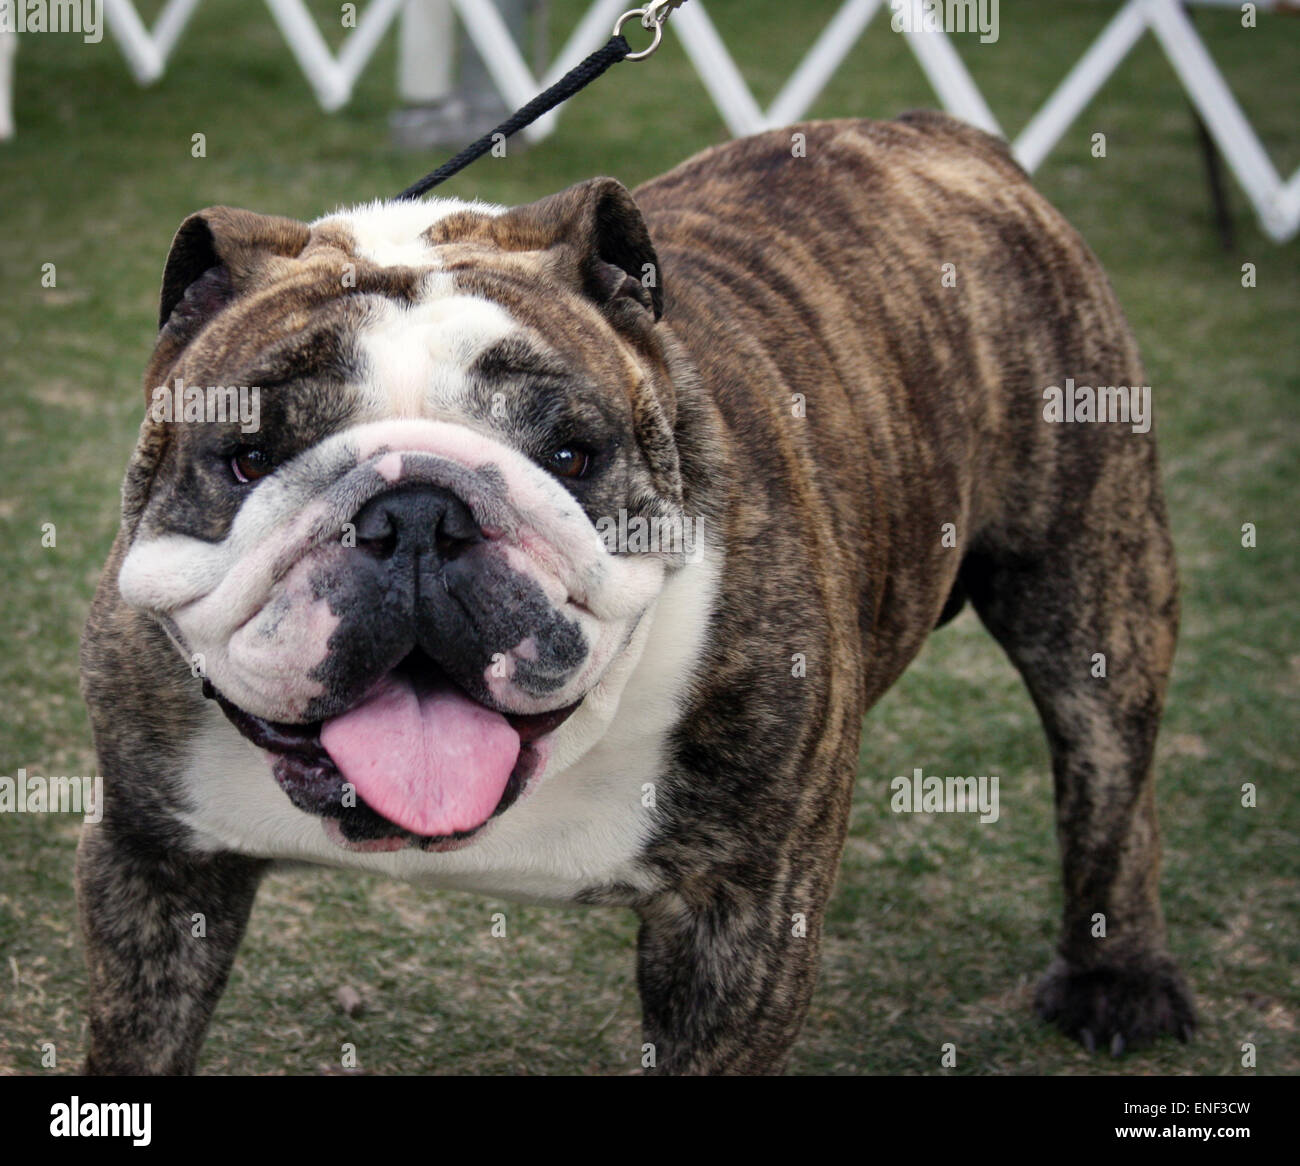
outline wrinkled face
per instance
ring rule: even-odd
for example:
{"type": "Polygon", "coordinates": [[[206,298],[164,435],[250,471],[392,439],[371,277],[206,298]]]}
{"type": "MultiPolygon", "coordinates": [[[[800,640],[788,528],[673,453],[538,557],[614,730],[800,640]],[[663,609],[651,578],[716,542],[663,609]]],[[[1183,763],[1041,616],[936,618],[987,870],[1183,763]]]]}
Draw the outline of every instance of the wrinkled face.
{"type": "Polygon", "coordinates": [[[339,844],[362,849],[459,845],[544,775],[554,733],[622,657],[673,564],[675,547],[628,550],[602,533],[680,514],[681,488],[672,431],[675,398],[656,322],[659,306],[654,252],[630,196],[613,180],[596,180],[515,211],[443,203],[377,205],[305,225],[218,207],[189,218],[177,235],[164,278],[161,336],[145,382],[150,408],[124,489],[124,519],[133,539],[118,578],[123,599],[157,617],[231,722],[265,750],[274,778],[299,808],[320,815],[339,844]]]}

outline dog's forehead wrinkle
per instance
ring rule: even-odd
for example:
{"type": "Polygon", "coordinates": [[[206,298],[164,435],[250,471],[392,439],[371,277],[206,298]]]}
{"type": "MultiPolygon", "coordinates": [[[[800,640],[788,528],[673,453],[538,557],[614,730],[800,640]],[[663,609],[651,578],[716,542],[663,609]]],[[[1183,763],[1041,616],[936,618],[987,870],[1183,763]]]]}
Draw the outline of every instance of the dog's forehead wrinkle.
{"type": "Polygon", "coordinates": [[[298,328],[282,327],[246,364],[226,364],[222,370],[227,378],[266,389],[306,379],[346,379],[356,374],[358,354],[354,336],[358,319],[365,319],[366,313],[317,313],[302,322],[298,328]],[[233,371],[238,377],[230,378],[233,371]]]}
{"type": "Polygon", "coordinates": [[[562,359],[549,348],[538,343],[536,338],[527,334],[521,327],[521,331],[484,348],[479,354],[470,371],[488,378],[504,377],[509,375],[555,378],[569,377],[571,371],[562,359]]]}

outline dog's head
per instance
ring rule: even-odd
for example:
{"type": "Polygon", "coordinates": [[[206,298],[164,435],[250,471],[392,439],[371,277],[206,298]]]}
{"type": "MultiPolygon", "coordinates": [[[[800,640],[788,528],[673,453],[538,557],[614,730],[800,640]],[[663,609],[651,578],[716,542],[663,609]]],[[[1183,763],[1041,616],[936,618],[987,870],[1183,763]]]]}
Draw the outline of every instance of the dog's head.
{"type": "Polygon", "coordinates": [[[146,375],[147,413],[122,494],[128,550],[117,581],[125,601],[157,618],[235,726],[269,752],[276,777],[297,806],[327,818],[337,842],[374,849],[453,844],[479,828],[545,771],[552,734],[612,670],[684,548],[679,541],[620,547],[610,533],[682,519],[682,486],[674,436],[674,362],[661,334],[662,289],[655,252],[634,201],[618,182],[599,178],[517,210],[454,202],[377,204],[306,224],[217,206],[182,223],[165,264],[158,343],[146,375]]]}

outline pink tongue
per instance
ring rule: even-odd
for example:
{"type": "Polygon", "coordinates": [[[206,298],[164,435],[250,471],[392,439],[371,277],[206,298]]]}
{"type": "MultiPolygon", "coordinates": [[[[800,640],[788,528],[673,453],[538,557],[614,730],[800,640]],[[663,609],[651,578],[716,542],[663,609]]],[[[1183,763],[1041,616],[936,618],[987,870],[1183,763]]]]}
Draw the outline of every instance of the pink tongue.
{"type": "Polygon", "coordinates": [[[520,752],[520,738],[504,717],[451,690],[419,691],[405,678],[390,673],[375,692],[354,709],[323,722],[320,741],[347,781],[354,785],[359,796],[382,816],[417,835],[444,835],[475,828],[487,820],[500,801],[520,752]]]}

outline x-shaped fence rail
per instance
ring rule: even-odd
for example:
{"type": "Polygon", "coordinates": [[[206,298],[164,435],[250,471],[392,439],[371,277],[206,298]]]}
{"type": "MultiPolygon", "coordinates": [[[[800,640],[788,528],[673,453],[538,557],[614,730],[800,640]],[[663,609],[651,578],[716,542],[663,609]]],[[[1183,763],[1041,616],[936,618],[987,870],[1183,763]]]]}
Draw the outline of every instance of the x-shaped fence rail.
{"type": "MultiPolygon", "coordinates": [[[[1011,145],[1016,156],[1029,172],[1037,168],[1146,32],[1153,34],[1270,237],[1281,242],[1300,232],[1300,169],[1284,182],[1197,33],[1180,0],[1126,0],[1011,145]]],[[[700,0],[688,0],[668,21],[729,130],[737,136],[787,124],[804,116],[883,6],[888,19],[899,6],[880,0],[844,0],[769,106],[762,109],[700,0]]],[[[370,0],[334,55],[302,0],[266,0],[267,7],[324,110],[335,111],[348,102],[354,86],[403,4],[421,0],[370,0]]],[[[503,99],[511,106],[522,105],[603,42],[629,0],[594,0],[541,79],[533,75],[492,0],[447,0],[457,12],[503,99]]],[[[901,33],[946,110],[999,135],[1002,129],[946,33],[923,22],[900,21],[901,33]]],[[[103,0],[105,21],[140,84],[156,81],[200,0],[168,0],[150,30],[130,0],[103,0]]],[[[554,130],[557,110],[524,131],[536,141],[554,130]]],[[[0,133],[5,119],[7,94],[0,91],[0,133]]],[[[1256,9],[1276,8],[1276,0],[1261,0],[1256,9]]],[[[1224,5],[1229,0],[1195,0],[1224,5]]]]}

